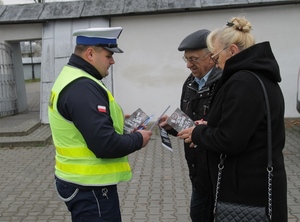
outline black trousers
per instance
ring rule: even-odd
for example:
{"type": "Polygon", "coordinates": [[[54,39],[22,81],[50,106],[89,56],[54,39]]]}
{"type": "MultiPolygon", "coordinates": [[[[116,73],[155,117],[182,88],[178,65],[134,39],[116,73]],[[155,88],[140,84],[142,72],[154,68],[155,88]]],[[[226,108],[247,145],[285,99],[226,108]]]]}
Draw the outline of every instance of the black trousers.
{"type": "Polygon", "coordinates": [[[56,179],[56,188],[59,196],[65,203],[68,209],[71,213],[72,219],[73,222],[87,222],[85,221],[94,222],[121,222],[121,215],[120,210],[119,199],[117,191],[117,185],[98,187],[95,189],[80,189],[65,182],[59,179],[56,179]]]}

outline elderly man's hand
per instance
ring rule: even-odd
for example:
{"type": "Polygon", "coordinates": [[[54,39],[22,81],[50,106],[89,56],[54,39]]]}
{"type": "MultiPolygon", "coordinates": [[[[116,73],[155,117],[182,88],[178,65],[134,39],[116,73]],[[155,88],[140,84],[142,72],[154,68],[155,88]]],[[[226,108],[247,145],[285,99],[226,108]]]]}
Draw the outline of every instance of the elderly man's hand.
{"type": "Polygon", "coordinates": [[[167,122],[167,121],[169,117],[170,116],[164,115],[160,118],[159,122],[159,126],[165,129],[166,130],[171,130],[172,128],[167,122]]]}
{"type": "Polygon", "coordinates": [[[191,138],[192,134],[193,131],[195,127],[190,127],[192,128],[188,128],[183,130],[178,133],[178,137],[184,140],[185,143],[191,143],[190,146],[191,147],[195,147],[195,145],[193,143],[191,138]]]}

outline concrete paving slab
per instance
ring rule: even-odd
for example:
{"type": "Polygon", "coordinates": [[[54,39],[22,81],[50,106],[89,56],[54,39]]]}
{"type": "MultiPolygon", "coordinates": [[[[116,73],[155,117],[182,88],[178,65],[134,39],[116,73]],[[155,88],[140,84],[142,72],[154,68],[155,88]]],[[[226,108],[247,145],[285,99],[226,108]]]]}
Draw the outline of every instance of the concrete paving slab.
{"type": "MultiPolygon", "coordinates": [[[[188,209],[190,199],[191,185],[188,176],[188,170],[186,164],[182,145],[182,141],[174,137],[170,138],[175,152],[171,152],[163,147],[162,147],[160,139],[157,135],[154,135],[147,146],[139,151],[129,155],[129,160],[131,164],[133,172],[133,177],[131,181],[122,183],[118,185],[123,222],[189,222],[188,209]]],[[[57,197],[53,182],[54,162],[55,150],[52,144],[41,147],[34,147],[4,148],[0,149],[0,221],[3,222],[30,222],[71,222],[70,215],[66,208],[65,204],[57,197]]],[[[300,220],[300,144],[300,124],[295,124],[287,127],[286,142],[286,146],[284,150],[284,154],[288,180],[288,214],[289,222],[295,222],[300,220]]]]}

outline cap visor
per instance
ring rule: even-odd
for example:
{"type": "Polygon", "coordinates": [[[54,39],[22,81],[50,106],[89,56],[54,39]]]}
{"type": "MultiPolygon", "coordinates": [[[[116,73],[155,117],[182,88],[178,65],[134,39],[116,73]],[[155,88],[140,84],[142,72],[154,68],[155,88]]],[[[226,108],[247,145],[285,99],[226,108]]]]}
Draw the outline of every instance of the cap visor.
{"type": "Polygon", "coordinates": [[[111,52],[118,53],[123,53],[123,50],[119,49],[121,48],[115,47],[117,48],[112,48],[104,47],[105,49],[111,52]]]}

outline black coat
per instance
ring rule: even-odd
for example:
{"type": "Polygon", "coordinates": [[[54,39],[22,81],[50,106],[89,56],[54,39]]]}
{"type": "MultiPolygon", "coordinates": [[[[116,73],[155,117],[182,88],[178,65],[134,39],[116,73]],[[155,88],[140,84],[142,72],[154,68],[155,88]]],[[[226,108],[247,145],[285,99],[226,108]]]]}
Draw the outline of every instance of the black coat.
{"type": "Polygon", "coordinates": [[[265,103],[263,91],[257,79],[252,75],[244,70],[248,70],[257,74],[262,80],[266,88],[270,104],[272,128],[272,150],[273,154],[272,158],[274,170],[273,175],[273,222],[287,222],[287,184],[283,153],[282,153],[285,143],[284,108],[284,99],[280,88],[278,84],[281,80],[279,68],[268,42],[264,42],[253,46],[239,53],[226,61],[222,77],[217,84],[215,95],[212,100],[211,109],[208,118],[208,126],[201,125],[196,127],[192,134],[192,140],[200,148],[206,149],[208,155],[209,169],[214,190],[216,185],[219,159],[221,153],[228,155],[223,172],[219,197],[220,200],[234,202],[239,202],[256,205],[267,206],[267,175],[266,171],[267,159],[267,127],[265,103]]]}
{"type": "MultiPolygon", "coordinates": [[[[209,109],[210,103],[214,90],[217,81],[221,76],[221,69],[213,68],[204,86],[201,90],[198,90],[198,83],[196,83],[193,75],[191,73],[184,83],[182,89],[181,101],[180,106],[181,110],[187,114],[193,121],[202,119],[206,120],[209,109]]],[[[189,170],[189,174],[193,187],[199,192],[207,194],[211,193],[211,186],[209,178],[208,171],[206,156],[206,151],[203,149],[201,149],[201,155],[197,155],[197,153],[195,149],[189,147],[189,144],[184,143],[185,156],[189,170]]]]}

